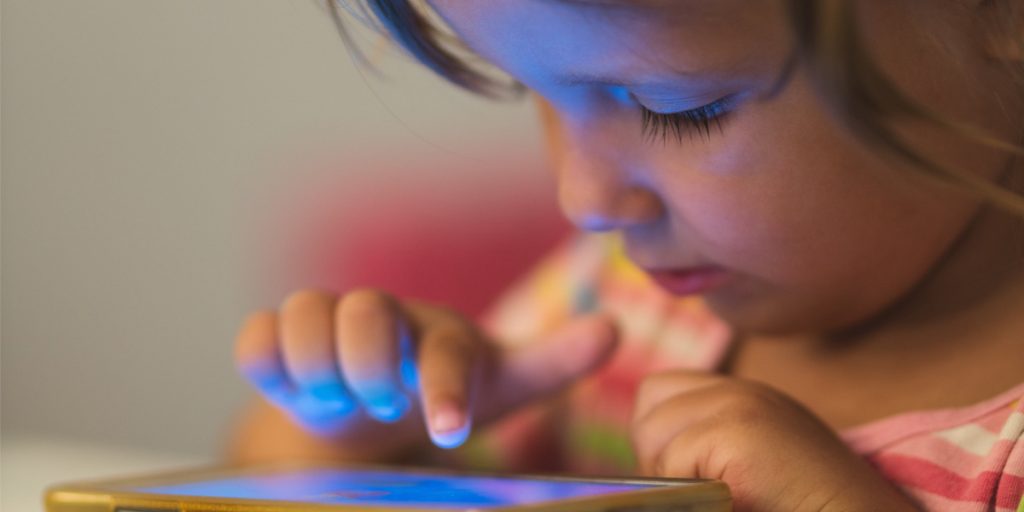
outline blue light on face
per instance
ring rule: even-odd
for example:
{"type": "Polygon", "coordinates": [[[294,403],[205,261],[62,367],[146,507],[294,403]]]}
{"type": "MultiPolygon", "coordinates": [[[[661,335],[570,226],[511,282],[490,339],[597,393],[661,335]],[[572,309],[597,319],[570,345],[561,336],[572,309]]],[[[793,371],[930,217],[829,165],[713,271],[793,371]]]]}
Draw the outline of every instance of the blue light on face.
{"type": "Polygon", "coordinates": [[[634,99],[628,88],[621,86],[610,86],[608,89],[610,97],[622,105],[634,105],[634,99]]]}
{"type": "Polygon", "coordinates": [[[137,491],[183,496],[290,501],[323,504],[356,504],[370,506],[402,505],[413,508],[430,509],[460,507],[485,508],[531,504],[555,500],[622,492],[650,488],[645,485],[534,480],[496,477],[448,476],[378,471],[306,470],[291,473],[260,475],[133,489],[137,491]]]}

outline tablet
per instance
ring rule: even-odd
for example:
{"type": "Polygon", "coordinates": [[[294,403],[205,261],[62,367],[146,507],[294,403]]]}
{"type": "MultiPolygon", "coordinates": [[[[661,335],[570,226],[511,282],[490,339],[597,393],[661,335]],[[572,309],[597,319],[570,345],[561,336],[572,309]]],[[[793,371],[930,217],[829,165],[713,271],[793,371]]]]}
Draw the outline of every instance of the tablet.
{"type": "Polygon", "coordinates": [[[470,511],[521,512],[712,512],[732,510],[728,487],[719,481],[639,478],[581,478],[458,472],[421,468],[360,466],[301,465],[295,464],[239,468],[202,469],[152,476],[99,482],[63,484],[49,488],[45,499],[47,512],[269,512],[273,511],[374,512],[470,511]]]}

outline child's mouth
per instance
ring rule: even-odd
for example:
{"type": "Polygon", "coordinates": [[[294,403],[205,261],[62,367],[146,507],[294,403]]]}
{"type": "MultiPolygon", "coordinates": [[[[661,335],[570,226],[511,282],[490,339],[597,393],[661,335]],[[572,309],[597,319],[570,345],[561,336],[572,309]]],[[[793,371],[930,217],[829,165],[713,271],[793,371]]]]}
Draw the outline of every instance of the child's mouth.
{"type": "Polygon", "coordinates": [[[730,278],[731,273],[720,267],[708,265],[704,266],[673,269],[645,269],[649,276],[660,286],[672,294],[680,296],[706,293],[725,285],[730,278]]]}

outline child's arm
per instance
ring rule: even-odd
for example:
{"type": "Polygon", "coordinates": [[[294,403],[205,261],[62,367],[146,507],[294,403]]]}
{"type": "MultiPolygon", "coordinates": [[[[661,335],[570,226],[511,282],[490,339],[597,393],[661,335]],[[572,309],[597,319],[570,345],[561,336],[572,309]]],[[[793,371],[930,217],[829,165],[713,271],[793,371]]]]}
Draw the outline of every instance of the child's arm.
{"type": "Polygon", "coordinates": [[[611,353],[617,336],[608,319],[600,315],[579,320],[553,334],[514,348],[491,339],[468,320],[445,308],[395,298],[383,293],[363,290],[340,297],[315,290],[293,294],[278,311],[263,311],[250,316],[241,329],[236,346],[236,361],[241,372],[273,407],[261,404],[249,412],[243,422],[231,453],[236,460],[262,460],[287,456],[369,462],[399,461],[431,445],[449,447],[461,444],[472,425],[479,426],[535,400],[551,395],[601,363],[611,353]]]}

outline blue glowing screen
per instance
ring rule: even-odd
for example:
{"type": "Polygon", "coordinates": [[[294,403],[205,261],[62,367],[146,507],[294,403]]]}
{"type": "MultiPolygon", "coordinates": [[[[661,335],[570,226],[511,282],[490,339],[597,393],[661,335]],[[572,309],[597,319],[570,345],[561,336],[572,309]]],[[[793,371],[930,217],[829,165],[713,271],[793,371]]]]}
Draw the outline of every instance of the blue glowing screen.
{"type": "Polygon", "coordinates": [[[463,507],[482,508],[531,504],[548,501],[651,488],[651,485],[542,480],[494,477],[438,475],[382,471],[315,469],[274,474],[252,475],[131,489],[140,492],[185,496],[272,500],[329,504],[354,504],[372,506],[400,505],[415,508],[454,508],[463,507]]]}

